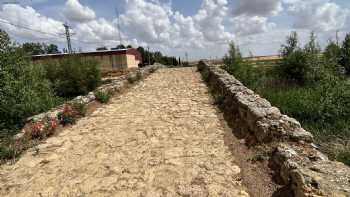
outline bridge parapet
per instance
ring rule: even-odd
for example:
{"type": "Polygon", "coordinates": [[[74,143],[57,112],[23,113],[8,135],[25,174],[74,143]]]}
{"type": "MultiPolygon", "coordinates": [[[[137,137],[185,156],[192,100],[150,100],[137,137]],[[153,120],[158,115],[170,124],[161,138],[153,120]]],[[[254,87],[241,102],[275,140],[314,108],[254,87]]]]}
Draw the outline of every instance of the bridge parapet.
{"type": "Polygon", "coordinates": [[[318,151],[316,146],[313,142],[313,135],[302,128],[301,124],[295,119],[282,114],[279,109],[271,105],[270,102],[256,94],[251,90],[244,86],[241,82],[221,68],[202,61],[198,65],[198,69],[211,90],[214,97],[224,113],[225,118],[233,129],[234,134],[238,137],[244,139],[248,146],[255,147],[265,151],[269,156],[269,160],[273,169],[279,176],[283,184],[290,187],[296,197],[325,196],[339,197],[342,196],[350,196],[350,168],[341,163],[328,160],[327,156],[318,151]]]}

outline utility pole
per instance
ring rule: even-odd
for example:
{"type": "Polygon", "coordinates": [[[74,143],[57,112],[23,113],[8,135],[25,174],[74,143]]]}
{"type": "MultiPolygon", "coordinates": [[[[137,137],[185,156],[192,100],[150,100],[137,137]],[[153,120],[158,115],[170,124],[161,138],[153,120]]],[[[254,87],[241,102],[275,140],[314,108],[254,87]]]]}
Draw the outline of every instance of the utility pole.
{"type": "Polygon", "coordinates": [[[72,49],[70,35],[70,26],[66,23],[62,25],[65,27],[65,32],[67,41],[68,51],[70,53],[72,53],[72,49]]]}
{"type": "Polygon", "coordinates": [[[122,38],[121,33],[120,20],[120,16],[119,12],[118,7],[115,7],[115,9],[117,17],[117,27],[118,31],[119,41],[120,45],[122,45],[122,38]]]}

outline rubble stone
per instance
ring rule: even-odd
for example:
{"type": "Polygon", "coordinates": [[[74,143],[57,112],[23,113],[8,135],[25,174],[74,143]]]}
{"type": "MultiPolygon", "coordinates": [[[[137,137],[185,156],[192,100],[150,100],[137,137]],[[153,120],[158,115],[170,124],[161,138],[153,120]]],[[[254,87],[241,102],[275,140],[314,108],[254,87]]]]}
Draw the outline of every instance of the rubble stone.
{"type": "Polygon", "coordinates": [[[313,143],[313,135],[302,128],[301,124],[295,119],[281,113],[279,109],[271,106],[269,102],[247,88],[233,76],[229,75],[226,71],[216,66],[211,65],[205,62],[200,62],[198,66],[198,70],[207,76],[211,76],[206,80],[208,85],[216,95],[223,97],[225,101],[222,107],[224,114],[229,117],[228,121],[235,125],[234,132],[239,132],[239,135],[244,137],[243,142],[248,141],[253,137],[259,143],[263,143],[268,146],[273,150],[270,156],[275,169],[284,183],[290,186],[296,197],[316,197],[320,196],[339,197],[350,197],[350,168],[341,163],[330,161],[325,155],[318,151],[316,146],[313,143]]]}

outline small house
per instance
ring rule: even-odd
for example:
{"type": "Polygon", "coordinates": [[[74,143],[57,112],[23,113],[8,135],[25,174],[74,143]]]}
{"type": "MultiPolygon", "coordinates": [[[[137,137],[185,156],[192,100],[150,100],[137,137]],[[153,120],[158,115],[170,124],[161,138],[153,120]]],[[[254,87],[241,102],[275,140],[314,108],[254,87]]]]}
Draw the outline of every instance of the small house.
{"type": "Polygon", "coordinates": [[[93,58],[99,61],[101,68],[102,72],[106,72],[121,69],[138,68],[142,61],[142,57],[138,50],[133,48],[128,49],[120,49],[108,50],[89,52],[85,52],[70,54],[66,53],[58,54],[52,54],[36,55],[32,56],[33,62],[40,62],[49,60],[53,60],[68,57],[74,55],[79,55],[85,58],[93,58]]]}

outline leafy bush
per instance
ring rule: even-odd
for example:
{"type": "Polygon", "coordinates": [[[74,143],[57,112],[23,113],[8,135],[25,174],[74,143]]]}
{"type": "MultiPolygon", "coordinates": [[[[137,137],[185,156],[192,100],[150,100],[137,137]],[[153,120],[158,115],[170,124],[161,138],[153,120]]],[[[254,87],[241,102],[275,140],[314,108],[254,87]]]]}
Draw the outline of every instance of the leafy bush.
{"type": "Polygon", "coordinates": [[[58,125],[58,120],[54,118],[46,117],[41,121],[32,123],[30,128],[29,135],[31,139],[43,139],[53,134],[55,131],[58,125]]]}
{"type": "Polygon", "coordinates": [[[286,78],[292,82],[299,83],[297,84],[313,83],[322,79],[323,74],[321,74],[324,66],[320,64],[320,54],[321,50],[315,36],[314,32],[311,33],[309,42],[305,45],[304,49],[300,48],[298,44],[298,37],[296,32],[292,32],[292,34],[287,37],[286,45],[282,45],[281,52],[282,57],[283,57],[281,66],[280,67],[280,78],[286,78]]]}
{"type": "Polygon", "coordinates": [[[58,114],[57,117],[58,121],[64,126],[71,124],[75,124],[77,119],[80,117],[84,117],[86,114],[87,109],[85,105],[81,103],[77,102],[73,102],[75,103],[69,103],[64,105],[63,111],[58,114]]]}
{"type": "Polygon", "coordinates": [[[143,77],[141,72],[139,71],[137,71],[136,76],[136,81],[142,80],[143,77]]]}
{"type": "Polygon", "coordinates": [[[350,166],[350,152],[343,152],[337,155],[337,160],[344,163],[349,166],[350,166]]]}
{"type": "Polygon", "coordinates": [[[85,104],[78,102],[72,102],[74,103],[70,103],[70,104],[72,108],[76,113],[79,116],[83,117],[85,116],[87,112],[87,108],[85,104]]]}
{"type": "Polygon", "coordinates": [[[127,79],[130,84],[132,84],[142,79],[143,77],[141,72],[139,71],[137,71],[136,75],[130,74],[127,79]]]}
{"type": "Polygon", "coordinates": [[[341,49],[341,54],[340,63],[345,69],[347,74],[350,75],[350,34],[347,34],[344,40],[343,45],[341,49]]]}
{"type": "Polygon", "coordinates": [[[75,124],[77,117],[77,112],[73,109],[71,105],[66,104],[64,107],[63,111],[58,114],[57,117],[59,121],[63,126],[75,124]]]}
{"type": "Polygon", "coordinates": [[[7,146],[1,146],[0,144],[0,161],[4,161],[16,158],[20,153],[15,146],[15,145],[11,144],[13,145],[7,146]]]}
{"type": "Polygon", "coordinates": [[[224,62],[224,66],[227,71],[232,74],[239,69],[243,62],[239,48],[236,46],[234,42],[231,42],[229,45],[229,50],[228,54],[225,55],[223,60],[224,62]]]}
{"type": "Polygon", "coordinates": [[[150,68],[149,72],[152,73],[156,72],[158,70],[154,67],[153,67],[151,68],[150,68]]]}
{"type": "MultiPolygon", "coordinates": [[[[62,100],[56,97],[51,89],[51,82],[45,78],[45,71],[41,66],[33,65],[30,60],[25,55],[22,49],[18,46],[12,45],[5,41],[8,45],[6,46],[2,44],[0,52],[0,138],[15,134],[24,124],[26,119],[31,116],[46,111],[59,104],[62,100]]],[[[1,38],[6,38],[7,36],[2,35],[1,38]]]]}
{"type": "Polygon", "coordinates": [[[341,55],[341,48],[335,42],[331,41],[330,42],[326,47],[324,51],[324,55],[325,59],[329,62],[338,63],[340,61],[341,55]]]}
{"type": "Polygon", "coordinates": [[[72,55],[72,56],[54,61],[47,62],[43,63],[47,74],[47,77],[51,82],[57,95],[61,97],[72,97],[80,95],[84,95],[93,90],[100,84],[101,80],[101,75],[99,66],[97,61],[93,59],[85,58],[81,56],[76,55],[72,55]]]}
{"type": "MultiPolygon", "coordinates": [[[[337,159],[349,164],[349,153],[346,149],[340,154],[336,150],[332,144],[332,140],[339,139],[350,139],[350,92],[349,79],[344,78],[340,73],[336,62],[337,58],[337,47],[333,46],[328,47],[328,51],[323,58],[313,34],[308,44],[302,49],[297,45],[296,34],[288,38],[287,46],[282,47],[281,53],[285,55],[281,65],[267,66],[263,66],[247,65],[236,67],[233,73],[241,82],[268,100],[274,105],[280,108],[283,113],[295,118],[300,121],[305,129],[313,133],[316,138],[316,142],[320,145],[322,150],[329,155],[331,159],[337,159]]],[[[230,68],[225,65],[225,69],[230,68]]]]}
{"type": "Polygon", "coordinates": [[[96,93],[95,91],[95,96],[98,101],[102,103],[108,103],[109,99],[110,99],[111,95],[110,93],[101,91],[97,91],[96,93]]]}

